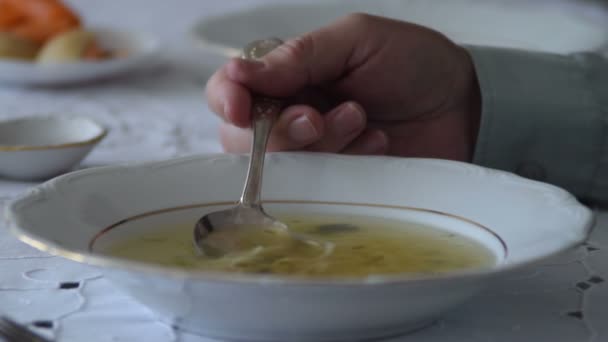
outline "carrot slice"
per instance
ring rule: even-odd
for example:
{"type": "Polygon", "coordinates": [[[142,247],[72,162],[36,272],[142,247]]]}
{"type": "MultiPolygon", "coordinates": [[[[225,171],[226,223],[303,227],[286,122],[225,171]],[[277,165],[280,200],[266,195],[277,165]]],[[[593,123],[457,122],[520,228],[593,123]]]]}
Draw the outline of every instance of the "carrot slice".
{"type": "Polygon", "coordinates": [[[6,31],[10,29],[24,19],[23,15],[21,13],[5,0],[0,0],[0,31],[6,31]]]}
{"type": "Polygon", "coordinates": [[[16,35],[39,43],[43,43],[55,35],[80,26],[81,22],[77,15],[59,0],[0,0],[8,8],[13,8],[8,12],[12,11],[17,13],[21,16],[19,20],[9,19],[9,14],[7,14],[6,22],[11,22],[12,27],[6,30],[16,35]]]}

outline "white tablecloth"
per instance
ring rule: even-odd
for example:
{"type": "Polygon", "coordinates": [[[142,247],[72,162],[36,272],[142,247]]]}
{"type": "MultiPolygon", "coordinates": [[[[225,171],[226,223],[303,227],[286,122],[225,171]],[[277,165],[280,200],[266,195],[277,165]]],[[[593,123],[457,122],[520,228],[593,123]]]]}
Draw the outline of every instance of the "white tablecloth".
{"type": "MultiPolygon", "coordinates": [[[[82,167],[88,167],[137,160],[163,159],[188,154],[220,151],[215,128],[217,120],[208,110],[203,98],[203,89],[206,79],[218,62],[191,49],[184,37],[191,25],[202,16],[259,4],[262,0],[216,1],[191,0],[169,1],[135,0],[121,1],[71,0],[72,4],[82,13],[90,25],[108,25],[158,34],[165,44],[162,67],[101,83],[49,89],[0,87],[0,118],[44,114],[75,114],[93,117],[108,126],[112,132],[83,163],[82,167]]],[[[590,241],[580,248],[536,266],[507,275],[484,292],[428,329],[394,340],[399,341],[608,341],[608,224],[608,213],[599,212],[596,226],[590,241]]],[[[157,321],[152,313],[120,292],[101,276],[98,269],[42,253],[19,242],[4,229],[4,222],[0,222],[0,314],[6,314],[42,333],[59,341],[97,342],[106,341],[210,341],[204,338],[185,333],[157,321]]],[[[4,202],[34,184],[0,180],[0,200],[4,202]]]]}

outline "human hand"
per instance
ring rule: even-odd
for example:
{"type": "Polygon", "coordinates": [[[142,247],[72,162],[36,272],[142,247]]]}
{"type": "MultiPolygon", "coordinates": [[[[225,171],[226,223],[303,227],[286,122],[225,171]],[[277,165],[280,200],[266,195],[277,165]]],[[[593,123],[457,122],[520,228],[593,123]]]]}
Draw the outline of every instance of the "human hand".
{"type": "Polygon", "coordinates": [[[357,154],[387,154],[401,156],[441,158],[468,161],[472,158],[480,112],[479,88],[471,59],[466,51],[435,31],[413,24],[362,14],[354,14],[343,18],[328,26],[288,41],[268,54],[259,62],[233,58],[212,76],[207,85],[207,98],[212,110],[224,119],[220,131],[221,142],[226,152],[244,152],[249,150],[251,142],[250,119],[251,92],[288,99],[289,103],[275,124],[268,145],[268,151],[297,150],[357,154]]]}

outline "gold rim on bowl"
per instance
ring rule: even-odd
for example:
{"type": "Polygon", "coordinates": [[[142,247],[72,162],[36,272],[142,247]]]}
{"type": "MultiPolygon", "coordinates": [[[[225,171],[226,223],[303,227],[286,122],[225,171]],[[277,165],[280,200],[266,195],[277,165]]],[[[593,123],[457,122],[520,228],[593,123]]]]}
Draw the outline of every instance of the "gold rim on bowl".
{"type": "Polygon", "coordinates": [[[429,281],[438,281],[448,279],[456,279],[464,277],[488,275],[510,268],[515,265],[504,265],[509,253],[507,244],[501,236],[491,229],[473,220],[457,215],[435,210],[415,207],[392,205],[345,202],[271,199],[263,203],[286,204],[301,203],[375,207],[402,210],[414,210],[451,218],[470,224],[490,234],[498,241],[502,248],[502,253],[494,266],[487,269],[474,269],[460,270],[434,275],[406,275],[402,274],[374,276],[371,282],[369,277],[343,278],[327,278],[315,279],[274,275],[264,276],[214,271],[206,271],[188,270],[172,267],[162,266],[96,253],[92,251],[95,241],[108,232],[127,222],[162,213],[204,207],[235,204],[231,202],[219,202],[185,205],[151,211],[120,220],[98,231],[90,240],[84,251],[75,251],[62,247],[58,243],[35,237],[21,229],[8,215],[10,223],[9,228],[15,236],[23,242],[43,251],[75,261],[97,266],[132,271],[138,271],[173,277],[195,279],[214,282],[237,283],[256,283],[304,286],[358,286],[380,284],[393,284],[406,282],[429,281]]]}
{"type": "Polygon", "coordinates": [[[29,117],[13,119],[0,122],[0,125],[18,122],[20,121],[37,120],[52,120],[56,119],[63,120],[77,119],[89,121],[100,129],[100,132],[91,138],[81,141],[68,142],[60,144],[38,145],[4,145],[0,144],[0,152],[19,151],[45,150],[54,149],[59,149],[84,146],[98,143],[100,141],[108,134],[108,129],[95,120],[85,117],[62,117],[40,116],[38,117],[29,117]]]}

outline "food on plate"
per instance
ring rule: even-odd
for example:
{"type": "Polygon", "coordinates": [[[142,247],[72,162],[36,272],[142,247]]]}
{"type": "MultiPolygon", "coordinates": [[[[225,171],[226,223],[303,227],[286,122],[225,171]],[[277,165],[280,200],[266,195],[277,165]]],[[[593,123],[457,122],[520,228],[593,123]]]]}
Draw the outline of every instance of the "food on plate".
{"type": "Polygon", "coordinates": [[[0,31],[9,32],[23,38],[39,44],[43,44],[56,35],[74,28],[80,27],[80,20],[77,15],[59,0],[0,0],[0,31]]]}
{"type": "Polygon", "coordinates": [[[0,58],[5,58],[25,60],[31,60],[36,57],[38,50],[39,46],[31,41],[24,39],[9,33],[0,32],[0,58]]]}
{"type": "Polygon", "coordinates": [[[287,223],[291,231],[302,234],[316,241],[322,241],[325,248],[310,248],[306,242],[282,237],[275,231],[259,229],[226,230],[215,232],[209,237],[228,239],[246,248],[242,251],[214,257],[198,255],[192,245],[192,222],[170,227],[151,227],[147,232],[113,244],[107,251],[110,255],[138,261],[192,270],[258,274],[268,274],[317,278],[322,277],[364,277],[376,275],[417,274],[429,275],[474,268],[488,268],[494,265],[496,258],[490,250],[470,238],[444,230],[412,222],[391,219],[350,215],[300,214],[277,215],[282,221],[287,223]]]}
{"type": "Polygon", "coordinates": [[[53,63],[60,63],[75,62],[82,60],[100,59],[104,58],[104,51],[97,46],[94,33],[86,30],[78,29],[59,34],[48,42],[40,51],[37,56],[37,62],[44,64],[53,63]]]}
{"type": "Polygon", "coordinates": [[[60,0],[0,0],[0,59],[12,59],[27,60],[44,64],[102,60],[116,56],[105,49],[94,32],[86,29],[78,15],[68,7],[60,0]]]}

